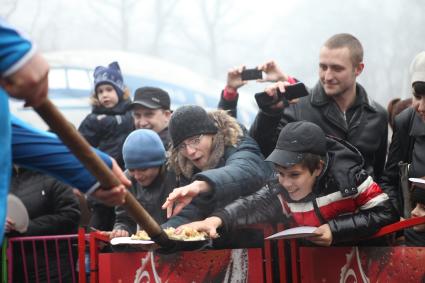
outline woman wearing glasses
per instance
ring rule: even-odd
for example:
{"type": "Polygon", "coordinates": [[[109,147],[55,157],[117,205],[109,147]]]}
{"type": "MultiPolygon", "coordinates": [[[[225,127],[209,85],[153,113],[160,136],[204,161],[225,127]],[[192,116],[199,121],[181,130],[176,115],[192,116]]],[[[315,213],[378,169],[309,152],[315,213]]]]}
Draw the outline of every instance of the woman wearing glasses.
{"type": "Polygon", "coordinates": [[[178,186],[168,197],[162,208],[167,210],[167,217],[172,217],[164,226],[176,227],[182,224],[205,218],[217,208],[222,207],[241,196],[251,194],[259,189],[272,174],[271,166],[266,164],[258,146],[237,121],[224,111],[219,110],[208,113],[201,107],[192,105],[179,107],[172,115],[169,125],[169,131],[172,142],[169,162],[170,168],[176,173],[178,186]]]}

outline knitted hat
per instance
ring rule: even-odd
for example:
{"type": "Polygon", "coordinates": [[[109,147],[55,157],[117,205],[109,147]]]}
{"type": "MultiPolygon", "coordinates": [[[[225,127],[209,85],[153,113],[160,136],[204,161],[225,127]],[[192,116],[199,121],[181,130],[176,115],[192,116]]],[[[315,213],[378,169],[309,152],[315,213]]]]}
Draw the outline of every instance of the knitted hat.
{"type": "Polygon", "coordinates": [[[131,105],[132,107],[136,105],[140,105],[150,109],[161,109],[170,110],[170,99],[169,94],[165,91],[159,88],[153,87],[141,87],[135,91],[133,103],[131,105]]]}
{"type": "Polygon", "coordinates": [[[280,132],[276,146],[273,152],[268,157],[266,160],[284,167],[290,167],[301,162],[304,157],[305,153],[310,153],[322,156],[326,156],[326,137],[323,131],[320,127],[313,123],[305,121],[288,123],[280,132]]]}
{"type": "Polygon", "coordinates": [[[174,148],[176,147],[186,139],[197,135],[204,134],[213,134],[217,133],[218,129],[213,120],[209,117],[207,113],[202,107],[194,105],[180,106],[172,115],[169,124],[169,131],[172,142],[174,148]]]}
{"type": "Polygon", "coordinates": [[[418,54],[417,54],[412,62],[410,67],[411,75],[411,82],[412,86],[415,82],[421,81],[419,82],[425,82],[425,51],[423,51],[418,54]]]}
{"type": "Polygon", "coordinates": [[[95,92],[96,92],[98,86],[102,84],[110,84],[114,87],[116,91],[118,96],[121,97],[123,96],[125,87],[124,86],[123,79],[120,68],[118,64],[118,62],[113,62],[108,65],[108,67],[99,66],[95,68],[94,72],[94,76],[95,92]]]}
{"type": "Polygon", "coordinates": [[[126,169],[142,169],[146,168],[159,167],[163,165],[166,161],[165,150],[164,146],[160,138],[157,133],[151,130],[147,129],[141,129],[133,131],[129,134],[124,143],[122,151],[126,169]]]}

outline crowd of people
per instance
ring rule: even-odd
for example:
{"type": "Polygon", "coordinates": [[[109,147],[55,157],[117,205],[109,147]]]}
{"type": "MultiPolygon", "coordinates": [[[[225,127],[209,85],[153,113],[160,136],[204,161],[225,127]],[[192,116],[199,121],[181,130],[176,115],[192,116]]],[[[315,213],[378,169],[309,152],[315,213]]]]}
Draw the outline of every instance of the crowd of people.
{"type": "MultiPolygon", "coordinates": [[[[364,240],[385,226],[404,218],[425,216],[425,187],[407,182],[409,177],[425,178],[425,52],[419,53],[413,60],[411,67],[412,96],[409,101],[392,100],[387,110],[374,100],[371,90],[367,91],[357,80],[364,68],[363,48],[359,40],[350,34],[337,34],[327,39],[319,51],[318,80],[307,96],[287,101],[276,96],[300,80],[287,74],[272,60],[256,67],[266,75],[260,81],[272,83],[263,91],[275,101],[266,105],[259,104],[259,111],[253,124],[247,129],[237,121],[238,90],[248,82],[242,79],[245,65],[228,70],[226,87],[221,92],[217,110],[208,111],[197,105],[186,105],[171,110],[172,98],[165,90],[151,86],[140,86],[132,95],[126,86],[118,62],[96,67],[93,76],[92,111],[77,129],[121,181],[122,185],[107,190],[99,187],[94,178],[69,151],[55,135],[35,129],[15,117],[9,117],[7,95],[25,100],[27,106],[38,107],[47,99],[47,64],[30,42],[5,23],[0,22],[0,121],[2,125],[0,143],[1,177],[0,190],[2,229],[0,234],[16,235],[12,219],[5,220],[5,199],[9,191],[23,198],[30,212],[31,226],[24,235],[74,233],[80,218],[78,203],[72,187],[86,194],[91,215],[88,225],[107,234],[112,238],[132,235],[141,229],[121,206],[127,193],[132,194],[162,227],[175,227],[178,231],[185,227],[207,232],[216,241],[215,248],[262,245],[262,236],[243,243],[237,230],[247,224],[264,223],[284,223],[285,227],[316,226],[315,236],[301,240],[304,245],[365,245],[364,240]],[[51,209],[42,202],[50,195],[61,200],[52,200],[57,207],[51,209]],[[12,164],[20,167],[15,173],[10,187],[12,164]],[[53,179],[33,170],[39,170],[58,179],[53,179]],[[43,194],[39,204],[35,203],[41,190],[43,194]],[[388,133],[390,124],[392,132],[391,142],[388,133]],[[69,185],[58,185],[59,180],[69,185]]],[[[405,231],[405,245],[425,246],[425,228],[423,224],[405,231]]],[[[373,245],[389,245],[386,238],[374,240],[373,245]]]]}

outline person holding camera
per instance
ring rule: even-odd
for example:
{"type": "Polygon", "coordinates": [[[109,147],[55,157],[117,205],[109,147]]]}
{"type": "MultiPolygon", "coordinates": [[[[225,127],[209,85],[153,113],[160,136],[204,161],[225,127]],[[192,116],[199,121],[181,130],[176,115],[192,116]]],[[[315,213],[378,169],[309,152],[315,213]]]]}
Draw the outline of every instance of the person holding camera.
{"type": "MultiPolygon", "coordinates": [[[[319,63],[319,81],[310,91],[310,95],[299,99],[298,103],[279,109],[278,107],[267,110],[263,109],[259,112],[250,130],[251,135],[257,140],[264,154],[269,154],[273,149],[280,131],[288,122],[306,120],[317,124],[328,134],[344,139],[358,148],[365,158],[365,168],[371,176],[378,180],[381,176],[384,168],[387,149],[387,126],[388,120],[386,110],[369,96],[366,91],[356,80],[364,69],[363,56],[363,49],[359,40],[350,34],[336,34],[327,40],[320,50],[319,63]]],[[[270,95],[275,95],[277,90],[285,93],[285,85],[282,81],[267,88],[266,92],[270,95]]],[[[284,107],[281,102],[278,106],[284,107]]]]}

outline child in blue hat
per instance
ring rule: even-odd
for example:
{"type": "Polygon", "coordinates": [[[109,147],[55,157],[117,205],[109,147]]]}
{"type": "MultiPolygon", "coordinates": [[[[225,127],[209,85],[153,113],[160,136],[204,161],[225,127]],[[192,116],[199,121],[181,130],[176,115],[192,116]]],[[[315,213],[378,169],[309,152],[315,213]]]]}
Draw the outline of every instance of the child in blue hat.
{"type": "MultiPolygon", "coordinates": [[[[166,169],[166,154],[164,146],[160,138],[156,132],[148,129],[139,129],[131,133],[127,138],[123,146],[123,155],[126,169],[125,174],[131,180],[132,184],[129,190],[142,205],[151,216],[160,224],[166,221],[166,211],[161,209],[161,205],[175,186],[176,175],[166,169]]],[[[125,209],[121,207],[115,207],[116,216],[114,228],[111,234],[111,238],[118,237],[125,237],[136,233],[137,229],[137,225],[131,217],[127,213],[125,209]]]]}
{"type": "MultiPolygon", "coordinates": [[[[78,130],[91,145],[107,153],[115,159],[120,167],[124,169],[124,164],[122,156],[122,147],[125,139],[134,128],[133,121],[131,114],[128,110],[131,102],[129,89],[125,87],[120,68],[117,62],[113,62],[106,67],[101,66],[95,67],[94,76],[94,92],[91,97],[92,111],[82,122],[78,130]]],[[[92,217],[89,225],[100,230],[111,231],[114,217],[114,211],[113,207],[108,207],[101,203],[89,198],[89,204],[92,209],[92,217]]]]}

